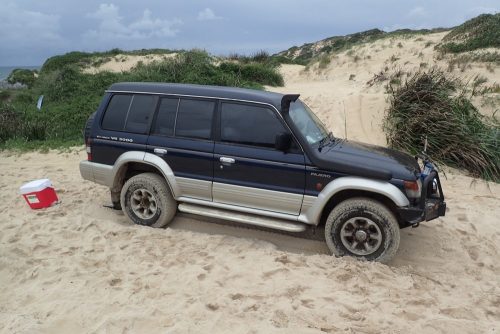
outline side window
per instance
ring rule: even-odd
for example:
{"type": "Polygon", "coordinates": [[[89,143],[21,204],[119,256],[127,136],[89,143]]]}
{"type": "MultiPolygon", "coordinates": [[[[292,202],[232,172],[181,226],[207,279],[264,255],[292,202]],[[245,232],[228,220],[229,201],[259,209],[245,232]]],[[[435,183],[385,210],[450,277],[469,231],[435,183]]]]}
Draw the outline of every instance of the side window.
{"type": "Polygon", "coordinates": [[[126,118],[130,105],[132,95],[114,95],[109,103],[102,122],[102,129],[122,131],[124,127],[126,118]]]}
{"type": "Polygon", "coordinates": [[[179,98],[162,98],[160,102],[158,113],[153,131],[153,133],[166,136],[173,136],[174,132],[174,128],[176,115],[179,102],[179,98]]]}
{"type": "Polygon", "coordinates": [[[137,94],[119,94],[112,97],[103,118],[102,124],[102,128],[107,130],[124,131],[143,134],[147,133],[156,106],[157,98],[156,96],[137,94]]]}
{"type": "Polygon", "coordinates": [[[221,140],[226,142],[270,148],[275,148],[275,139],[276,135],[286,131],[283,125],[273,111],[267,108],[263,107],[240,104],[228,103],[222,103],[221,116],[221,140]]]}
{"type": "Polygon", "coordinates": [[[158,96],[137,94],[133,96],[126,120],[125,129],[128,132],[144,134],[148,132],[150,123],[155,109],[158,98],[158,96]]]}
{"type": "Polygon", "coordinates": [[[184,137],[203,139],[211,139],[212,121],[215,105],[215,101],[197,100],[181,99],[179,104],[175,132],[175,136],[184,137]]]}

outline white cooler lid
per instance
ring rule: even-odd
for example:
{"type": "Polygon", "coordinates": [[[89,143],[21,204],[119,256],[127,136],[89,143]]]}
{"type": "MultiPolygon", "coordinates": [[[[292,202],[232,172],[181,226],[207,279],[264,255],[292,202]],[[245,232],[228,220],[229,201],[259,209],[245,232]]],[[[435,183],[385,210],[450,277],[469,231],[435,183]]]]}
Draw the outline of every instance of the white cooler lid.
{"type": "Polygon", "coordinates": [[[38,179],[25,184],[20,187],[20,190],[21,194],[25,194],[40,191],[48,187],[52,187],[51,181],[48,179],[38,179]]]}

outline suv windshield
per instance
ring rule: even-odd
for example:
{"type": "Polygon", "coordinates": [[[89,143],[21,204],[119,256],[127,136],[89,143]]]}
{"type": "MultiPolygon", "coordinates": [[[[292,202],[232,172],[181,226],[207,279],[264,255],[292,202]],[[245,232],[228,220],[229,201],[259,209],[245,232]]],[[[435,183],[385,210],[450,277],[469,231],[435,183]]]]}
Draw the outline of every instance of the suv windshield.
{"type": "Polygon", "coordinates": [[[291,102],[289,112],[290,117],[293,122],[297,128],[306,139],[309,144],[316,144],[329,137],[329,134],[325,127],[322,123],[306,104],[299,100],[295,101],[296,102],[291,102]]]}

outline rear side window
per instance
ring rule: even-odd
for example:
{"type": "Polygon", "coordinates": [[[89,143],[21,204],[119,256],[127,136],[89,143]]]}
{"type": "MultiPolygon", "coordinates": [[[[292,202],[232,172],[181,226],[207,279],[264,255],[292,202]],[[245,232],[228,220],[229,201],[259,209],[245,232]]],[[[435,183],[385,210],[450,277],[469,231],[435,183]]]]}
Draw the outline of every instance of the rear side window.
{"type": "Polygon", "coordinates": [[[132,95],[117,95],[113,96],[109,104],[103,119],[102,126],[103,128],[108,130],[123,131],[142,134],[146,134],[148,132],[150,123],[157,103],[158,98],[157,96],[138,94],[132,95]]]}
{"type": "Polygon", "coordinates": [[[158,113],[153,131],[153,133],[166,136],[173,136],[176,116],[177,110],[179,103],[179,98],[161,98],[158,113]]]}
{"type": "Polygon", "coordinates": [[[125,131],[130,132],[144,134],[148,132],[150,123],[154,113],[158,98],[157,96],[149,95],[141,95],[133,95],[131,103],[127,117],[125,127],[125,131]]]}
{"type": "Polygon", "coordinates": [[[215,106],[215,101],[197,100],[181,99],[178,110],[175,132],[175,136],[202,139],[211,139],[212,120],[215,106]]]}
{"type": "Polygon", "coordinates": [[[132,95],[114,95],[109,103],[102,122],[102,128],[109,130],[115,130],[119,131],[123,130],[127,113],[130,106],[132,95]]]}
{"type": "Polygon", "coordinates": [[[273,111],[267,108],[256,106],[241,104],[227,103],[223,103],[221,111],[221,141],[239,144],[263,147],[268,148],[274,148],[276,135],[280,133],[287,132],[283,125],[273,111]]]}

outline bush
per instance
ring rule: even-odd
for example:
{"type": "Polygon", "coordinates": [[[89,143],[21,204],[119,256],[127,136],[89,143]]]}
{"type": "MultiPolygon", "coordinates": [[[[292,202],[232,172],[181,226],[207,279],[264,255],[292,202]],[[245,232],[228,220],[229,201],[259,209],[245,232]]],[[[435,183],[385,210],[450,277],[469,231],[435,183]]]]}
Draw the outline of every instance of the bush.
{"type": "Polygon", "coordinates": [[[323,69],[327,68],[331,61],[331,59],[329,55],[325,54],[321,56],[318,63],[318,67],[319,69],[323,69]]]}
{"type": "Polygon", "coordinates": [[[443,43],[437,47],[444,52],[457,53],[479,49],[493,47],[500,47],[500,13],[495,14],[484,14],[470,20],[455,28],[443,38],[443,43]]]}
{"type": "Polygon", "coordinates": [[[18,129],[21,124],[21,116],[17,113],[12,105],[4,103],[0,103],[0,143],[4,142],[8,139],[17,135],[18,129]]]}
{"type": "Polygon", "coordinates": [[[9,75],[7,79],[7,81],[11,84],[20,83],[27,86],[28,87],[32,87],[36,79],[38,71],[34,70],[24,69],[14,69],[9,75]]]}
{"type": "MultiPolygon", "coordinates": [[[[198,50],[181,53],[176,57],[148,64],[139,64],[129,72],[118,73],[104,72],[89,74],[82,72],[79,65],[82,59],[91,59],[94,54],[71,53],[60,57],[55,57],[45,63],[44,67],[32,88],[24,90],[11,98],[12,104],[4,107],[2,114],[5,119],[0,126],[0,148],[4,147],[20,146],[32,148],[31,141],[46,146],[45,140],[53,143],[53,147],[81,142],[84,124],[89,115],[96,110],[106,89],[113,83],[125,81],[188,83],[257,88],[262,89],[264,85],[283,85],[283,79],[274,65],[269,63],[251,62],[244,64],[224,61],[218,65],[208,53],[198,50]],[[44,102],[41,110],[36,110],[36,101],[40,95],[44,95],[44,102]]],[[[119,52],[119,49],[107,53],[119,52]]]]}
{"type": "Polygon", "coordinates": [[[482,116],[468,98],[469,87],[459,80],[449,76],[439,69],[433,68],[408,74],[405,81],[401,84],[388,84],[388,88],[390,106],[387,113],[384,124],[388,142],[390,146],[416,154],[423,150],[423,138],[427,137],[428,143],[428,153],[434,160],[446,163],[456,167],[465,169],[475,176],[480,176],[489,180],[500,181],[500,148],[499,144],[500,136],[500,129],[498,121],[482,116]]]}

